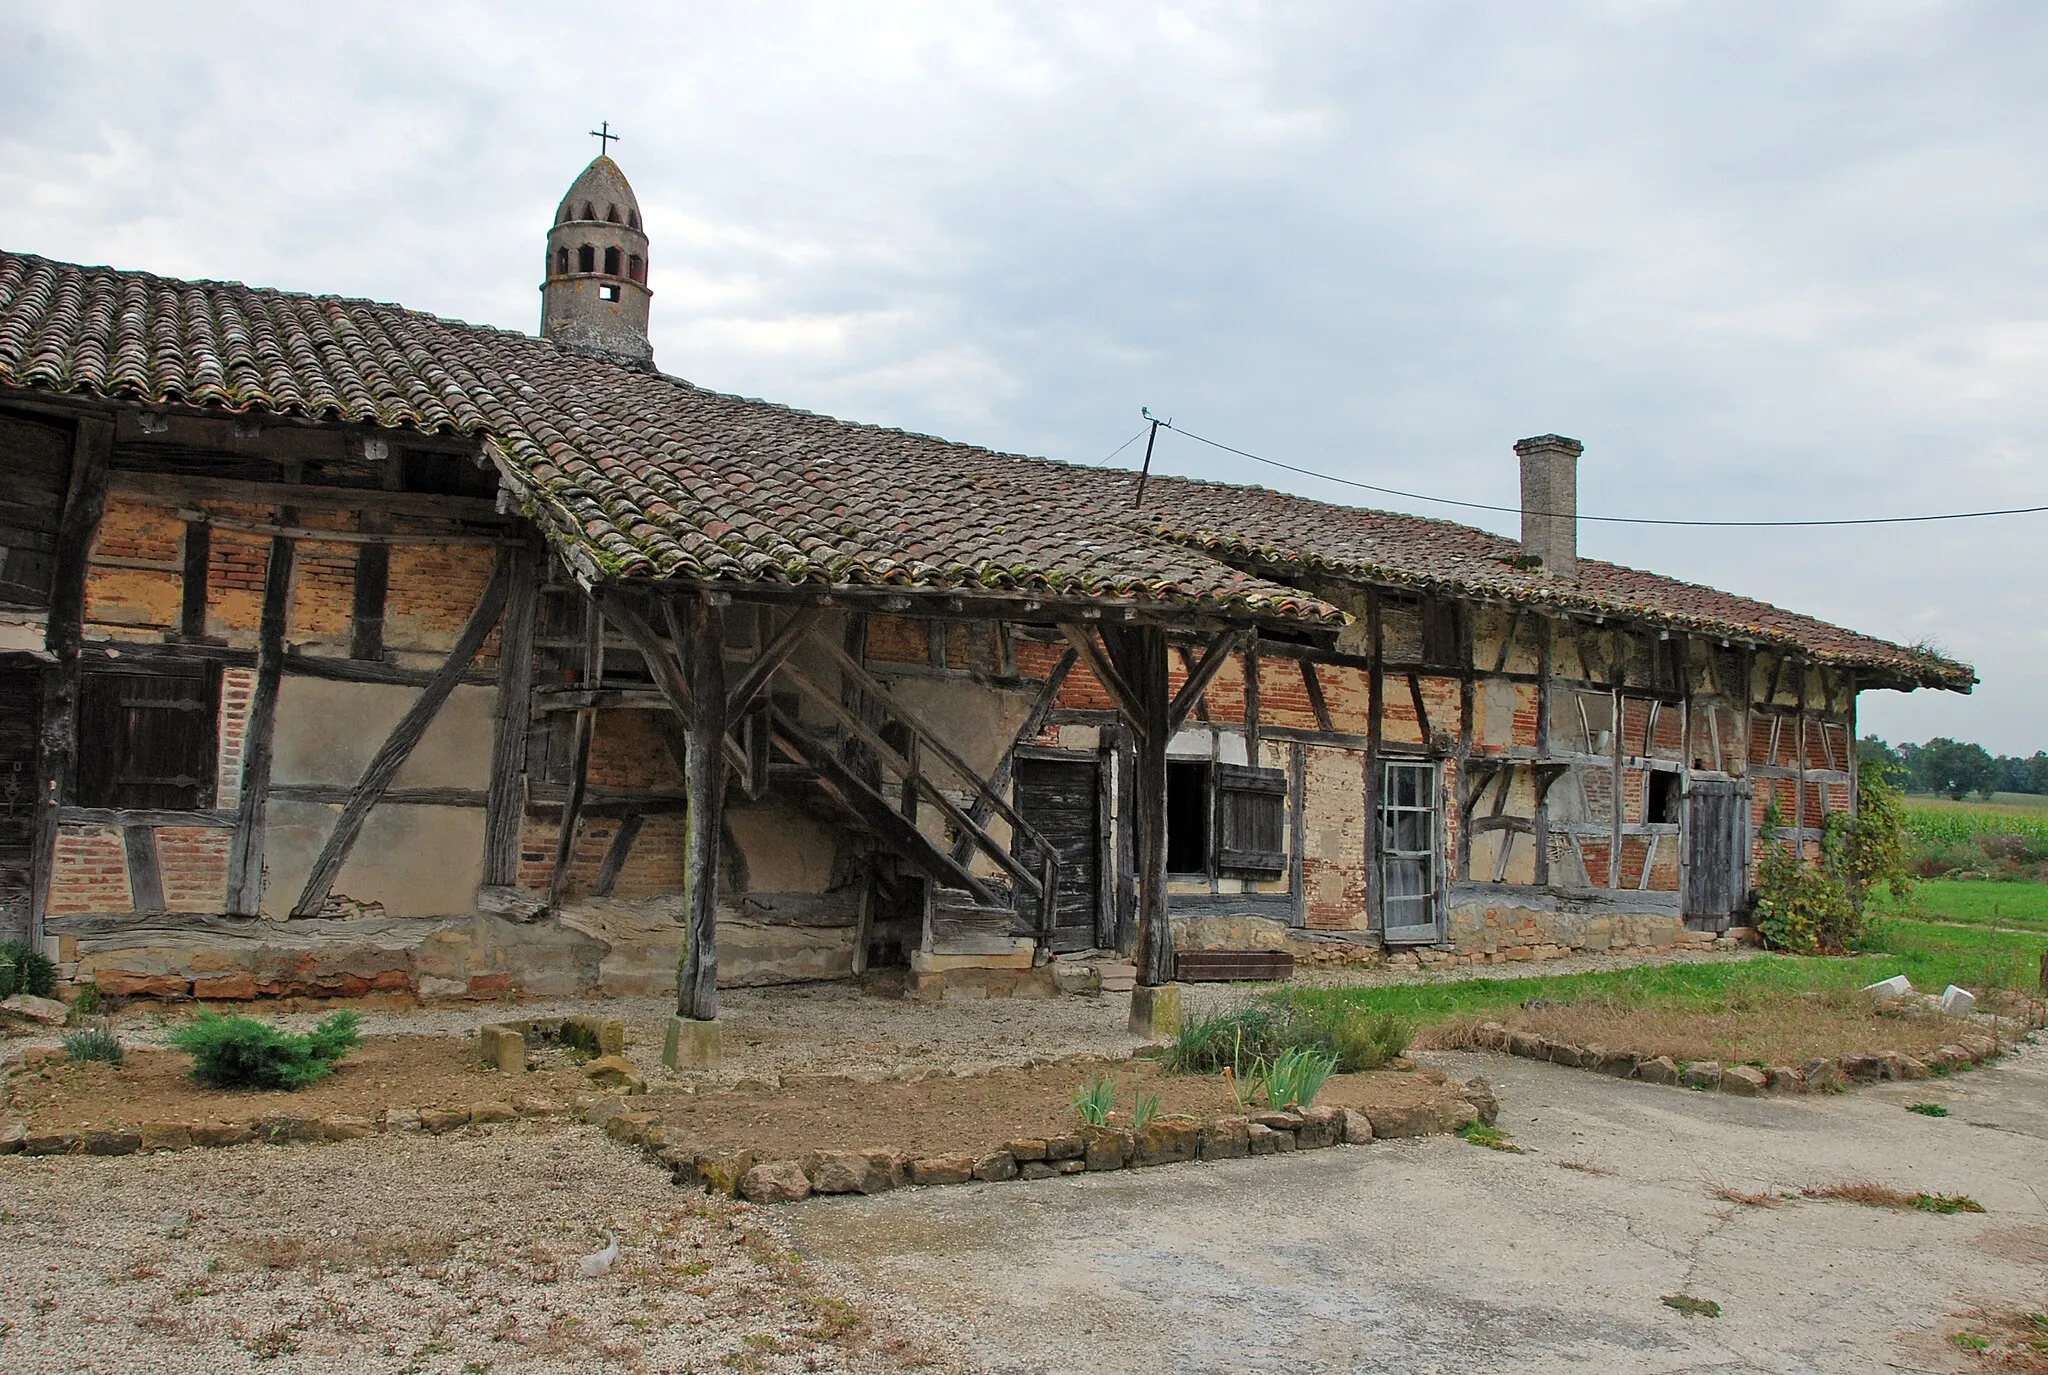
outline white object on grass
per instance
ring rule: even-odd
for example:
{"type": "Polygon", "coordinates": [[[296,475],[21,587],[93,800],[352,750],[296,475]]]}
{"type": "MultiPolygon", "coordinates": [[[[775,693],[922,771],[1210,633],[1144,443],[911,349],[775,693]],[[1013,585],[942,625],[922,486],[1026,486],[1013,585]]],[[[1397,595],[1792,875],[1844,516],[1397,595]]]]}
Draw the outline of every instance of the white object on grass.
{"type": "Polygon", "coordinates": [[[1958,986],[1949,984],[1939,999],[1938,1008],[1942,1014],[1960,1016],[1969,1014],[1974,1010],[1975,999],[1972,994],[1958,986]]]}
{"type": "Polygon", "coordinates": [[[1864,987],[1861,991],[1872,998],[1884,1000],[1889,999],[1900,999],[1913,995],[1914,989],[1906,975],[1900,974],[1864,987]]]}
{"type": "Polygon", "coordinates": [[[618,1259],[619,1247],[615,1234],[606,1231],[607,1245],[602,1250],[584,1255],[578,1260],[578,1274],[584,1278],[595,1278],[604,1276],[618,1259]]]}

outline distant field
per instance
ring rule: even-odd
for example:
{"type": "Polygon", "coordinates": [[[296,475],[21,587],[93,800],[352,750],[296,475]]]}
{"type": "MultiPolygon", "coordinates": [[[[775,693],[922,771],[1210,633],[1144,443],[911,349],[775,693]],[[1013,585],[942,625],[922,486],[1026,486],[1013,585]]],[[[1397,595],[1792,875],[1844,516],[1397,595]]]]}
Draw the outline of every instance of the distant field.
{"type": "Polygon", "coordinates": [[[1972,799],[1956,802],[1943,796],[1932,794],[1907,794],[1906,801],[1908,806],[1926,806],[1951,809],[1992,808],[2008,808],[2039,811],[2048,811],[2048,794],[2036,794],[1997,792],[1987,801],[1972,799]]]}
{"type": "MultiPolygon", "coordinates": [[[[1978,836],[1989,833],[2015,834],[2048,848],[2048,808],[2037,801],[2024,806],[2002,802],[1953,801],[1916,796],[1907,798],[1903,809],[1906,828],[1919,843],[1936,845],[1974,842],[1978,836]]],[[[2022,795],[2000,794],[2003,798],[2022,795]]]]}
{"type": "Polygon", "coordinates": [[[1912,894],[1902,903],[1883,890],[1872,899],[1871,909],[1877,916],[1923,918],[1933,921],[2031,931],[2048,931],[2048,884],[2017,882],[1936,879],[1916,882],[1912,894]]]}

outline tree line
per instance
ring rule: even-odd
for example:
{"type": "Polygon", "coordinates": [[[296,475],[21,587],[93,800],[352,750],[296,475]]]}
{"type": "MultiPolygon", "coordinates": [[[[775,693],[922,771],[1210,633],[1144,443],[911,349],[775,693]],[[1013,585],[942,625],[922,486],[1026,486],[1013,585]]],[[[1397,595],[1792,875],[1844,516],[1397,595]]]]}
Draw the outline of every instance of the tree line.
{"type": "Polygon", "coordinates": [[[2048,794],[2048,752],[2038,751],[2027,757],[1992,754],[1979,744],[1938,737],[1921,744],[1906,742],[1893,746],[1873,734],[1859,741],[1860,762],[1864,768],[1881,767],[1909,792],[1940,794],[1958,800],[1973,792],[1988,798],[1995,792],[2048,794]]]}

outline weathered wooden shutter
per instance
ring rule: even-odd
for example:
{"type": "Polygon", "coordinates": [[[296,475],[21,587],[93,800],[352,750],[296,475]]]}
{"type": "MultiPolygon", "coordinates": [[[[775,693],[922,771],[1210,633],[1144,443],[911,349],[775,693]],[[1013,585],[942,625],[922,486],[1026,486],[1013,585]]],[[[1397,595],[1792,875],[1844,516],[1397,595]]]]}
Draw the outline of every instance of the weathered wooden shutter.
{"type": "Polygon", "coordinates": [[[79,708],[79,766],[76,798],[80,805],[111,808],[192,810],[212,805],[215,779],[217,695],[212,671],[203,668],[188,674],[88,673],[82,678],[79,708]]]}
{"type": "Polygon", "coordinates": [[[1216,768],[1216,848],[1221,871],[1271,877],[1285,873],[1285,811],[1286,777],[1285,771],[1218,764],[1216,768]]]}
{"type": "Polygon", "coordinates": [[[1461,668],[1470,667],[1470,653],[1466,643],[1464,621],[1459,603],[1430,596],[1422,603],[1422,659],[1424,664],[1435,667],[1461,668]]]}

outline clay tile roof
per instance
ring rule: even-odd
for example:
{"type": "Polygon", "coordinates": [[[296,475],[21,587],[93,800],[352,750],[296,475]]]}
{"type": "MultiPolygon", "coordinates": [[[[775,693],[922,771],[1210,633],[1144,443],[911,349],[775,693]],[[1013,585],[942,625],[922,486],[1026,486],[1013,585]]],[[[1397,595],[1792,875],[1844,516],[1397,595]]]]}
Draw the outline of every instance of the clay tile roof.
{"type": "Polygon", "coordinates": [[[1875,671],[1892,681],[1967,689],[1975,677],[1967,666],[1723,593],[1612,565],[1582,561],[1576,584],[1509,566],[1514,542],[1455,524],[1315,502],[1257,488],[1154,478],[1142,513],[1131,511],[1131,475],[1013,455],[704,390],[675,378],[593,358],[527,335],[453,322],[392,305],[84,267],[0,251],[0,386],[464,434],[485,444],[532,516],[589,577],[985,591],[1166,604],[1217,613],[1334,624],[1345,613],[1289,580],[1379,582],[1571,609],[1802,650],[1819,660],[1875,671]]]}

